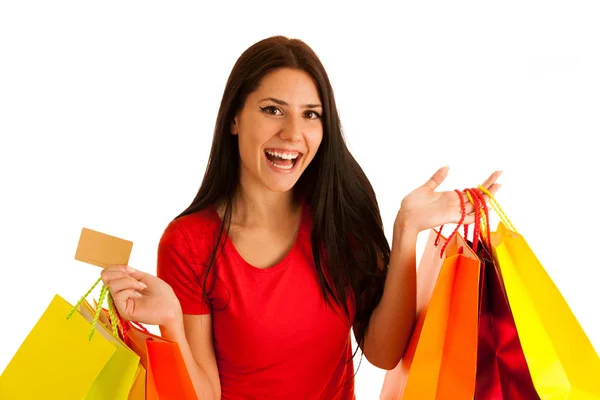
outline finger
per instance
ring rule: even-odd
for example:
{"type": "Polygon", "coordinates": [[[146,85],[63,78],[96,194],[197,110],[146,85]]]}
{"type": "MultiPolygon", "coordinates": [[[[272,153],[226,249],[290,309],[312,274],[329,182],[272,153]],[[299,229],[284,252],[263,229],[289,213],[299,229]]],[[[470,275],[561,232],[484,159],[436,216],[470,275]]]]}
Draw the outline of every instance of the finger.
{"type": "Polygon", "coordinates": [[[423,186],[427,187],[428,188],[432,191],[434,190],[444,181],[448,174],[449,168],[448,166],[444,166],[436,171],[433,175],[423,186]]]}
{"type": "Polygon", "coordinates": [[[110,282],[108,286],[111,293],[113,297],[120,292],[124,290],[132,289],[139,290],[144,290],[147,286],[143,283],[132,277],[128,276],[123,278],[114,280],[110,282]]]}
{"type": "Polygon", "coordinates": [[[121,279],[127,277],[129,277],[129,273],[118,270],[108,270],[106,269],[101,272],[101,278],[105,286],[106,285],[110,285],[111,282],[117,279],[121,279]]]}
{"type": "Polygon", "coordinates": [[[464,212],[467,216],[475,211],[475,206],[470,200],[466,193],[462,193],[463,199],[464,208],[464,212]]]}
{"type": "Polygon", "coordinates": [[[470,225],[475,223],[475,215],[473,214],[468,214],[470,215],[466,215],[464,220],[463,223],[464,224],[470,225]]]}
{"type": "Polygon", "coordinates": [[[142,282],[147,283],[148,279],[151,275],[145,272],[134,269],[130,267],[129,266],[129,270],[128,274],[137,280],[142,282]]]}
{"type": "Polygon", "coordinates": [[[113,298],[115,302],[125,302],[129,299],[138,299],[144,296],[138,291],[134,289],[127,289],[121,291],[116,294],[113,298]]]}
{"type": "MultiPolygon", "coordinates": [[[[493,196],[497,195],[496,194],[502,186],[502,184],[494,183],[496,184],[492,184],[489,189],[487,189],[489,193],[493,196]]],[[[486,193],[482,193],[484,200],[485,198],[486,203],[489,203],[490,199],[490,196],[486,193]]]]}
{"type": "Polygon", "coordinates": [[[492,185],[495,184],[495,183],[502,174],[503,171],[499,170],[493,173],[480,185],[489,190],[492,185]]]}
{"type": "MultiPolygon", "coordinates": [[[[493,196],[495,196],[497,192],[498,192],[502,185],[503,184],[501,184],[496,183],[492,185],[488,190],[493,196]]],[[[486,194],[486,198],[488,197],[486,194]]]]}
{"type": "Polygon", "coordinates": [[[115,264],[116,265],[111,265],[103,269],[101,273],[102,279],[105,285],[108,284],[111,279],[117,279],[124,276],[138,273],[139,271],[127,265],[115,264]]]}
{"type": "Polygon", "coordinates": [[[110,271],[117,271],[130,272],[135,271],[133,268],[128,265],[124,264],[112,264],[105,268],[105,270],[110,271]]]}
{"type": "Polygon", "coordinates": [[[119,312],[124,318],[129,319],[128,317],[134,312],[135,308],[135,300],[139,299],[144,296],[137,291],[133,289],[127,289],[120,292],[113,297],[114,302],[119,312]]]}

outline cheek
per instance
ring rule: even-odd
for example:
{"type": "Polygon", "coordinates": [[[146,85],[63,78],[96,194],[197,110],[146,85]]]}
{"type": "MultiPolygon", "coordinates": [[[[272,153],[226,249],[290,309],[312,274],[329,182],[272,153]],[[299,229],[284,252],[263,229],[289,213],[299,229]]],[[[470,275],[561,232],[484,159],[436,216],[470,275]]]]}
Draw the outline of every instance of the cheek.
{"type": "Polygon", "coordinates": [[[257,152],[259,151],[262,144],[261,139],[257,133],[249,130],[245,130],[238,135],[238,139],[239,149],[240,154],[245,160],[249,157],[255,157],[257,152]]]}
{"type": "Polygon", "coordinates": [[[317,130],[313,132],[312,132],[308,135],[307,136],[307,143],[308,149],[311,154],[311,159],[315,155],[318,150],[322,141],[323,135],[322,130],[317,130]]]}
{"type": "Polygon", "coordinates": [[[245,122],[244,128],[239,135],[240,153],[243,147],[248,156],[252,152],[256,153],[261,151],[262,147],[280,130],[279,124],[266,122],[261,120],[248,118],[245,122]]]}
{"type": "Polygon", "coordinates": [[[257,164],[257,156],[256,158],[257,151],[257,147],[253,139],[250,135],[240,134],[238,137],[239,155],[241,163],[247,168],[254,169],[257,164]]]}

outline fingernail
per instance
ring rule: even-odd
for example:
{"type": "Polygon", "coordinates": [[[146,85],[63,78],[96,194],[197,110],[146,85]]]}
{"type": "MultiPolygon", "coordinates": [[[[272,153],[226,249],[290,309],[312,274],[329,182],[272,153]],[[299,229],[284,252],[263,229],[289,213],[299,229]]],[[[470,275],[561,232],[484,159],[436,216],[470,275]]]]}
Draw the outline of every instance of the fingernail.
{"type": "Polygon", "coordinates": [[[138,271],[137,270],[129,266],[126,267],[127,272],[133,273],[138,271]]]}
{"type": "Polygon", "coordinates": [[[140,281],[138,281],[138,286],[143,289],[147,288],[147,285],[144,283],[140,281]]]}
{"type": "Polygon", "coordinates": [[[143,295],[140,293],[136,291],[135,293],[136,297],[141,298],[143,295]]]}

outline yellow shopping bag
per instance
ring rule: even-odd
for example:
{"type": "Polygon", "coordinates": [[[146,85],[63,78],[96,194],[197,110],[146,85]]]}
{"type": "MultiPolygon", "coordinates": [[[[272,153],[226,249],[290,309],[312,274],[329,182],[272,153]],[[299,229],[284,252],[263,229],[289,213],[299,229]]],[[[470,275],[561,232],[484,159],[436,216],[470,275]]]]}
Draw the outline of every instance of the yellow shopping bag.
{"type": "MultiPolygon", "coordinates": [[[[5,400],[37,399],[76,400],[86,399],[119,400],[127,400],[131,388],[138,372],[139,356],[124,346],[100,324],[95,324],[99,316],[84,315],[59,295],[55,295],[47,308],[23,342],[0,377],[0,399],[5,400]]],[[[101,305],[107,291],[104,287],[98,300],[101,305]]]]}
{"type": "Polygon", "coordinates": [[[490,202],[501,219],[497,231],[491,233],[493,252],[496,257],[523,350],[536,390],[542,400],[600,400],[600,359],[589,339],[556,286],[522,235],[518,233],[490,193],[482,187],[479,188],[490,196],[490,202]]]}
{"type": "Polygon", "coordinates": [[[128,400],[146,400],[146,384],[147,374],[145,369],[142,365],[138,365],[138,372],[135,379],[130,392],[129,393],[128,400]]]}
{"type": "MultiPolygon", "coordinates": [[[[120,323],[112,323],[112,321],[119,321],[112,299],[109,296],[109,308],[112,318],[107,318],[103,308],[98,309],[98,305],[95,301],[95,309],[90,303],[83,299],[80,306],[80,311],[86,318],[98,314],[98,323],[102,325],[106,331],[111,330],[113,331],[113,336],[112,341],[114,337],[122,348],[126,348],[129,349],[135,353],[135,350],[130,348],[121,338],[118,331],[121,328],[120,323]]],[[[146,379],[147,375],[146,370],[143,365],[143,361],[140,359],[134,381],[128,395],[127,400],[146,400],[146,379]]]]}

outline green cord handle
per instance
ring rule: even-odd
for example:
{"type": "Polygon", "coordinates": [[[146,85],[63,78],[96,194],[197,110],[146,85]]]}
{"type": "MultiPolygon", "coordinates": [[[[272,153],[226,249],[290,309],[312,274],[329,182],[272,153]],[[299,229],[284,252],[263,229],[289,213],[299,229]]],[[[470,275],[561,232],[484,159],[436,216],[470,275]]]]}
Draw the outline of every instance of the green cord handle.
{"type": "MultiPolygon", "coordinates": [[[[114,307],[114,303],[107,286],[103,285],[101,289],[98,302],[92,322],[88,339],[91,340],[96,329],[95,327],[99,318],[105,298],[108,297],[108,304],[111,321],[112,332],[113,336],[119,339],[118,329],[119,323],[114,307]]],[[[80,305],[90,294],[100,282],[102,278],[98,278],[92,286],[79,300],[72,308],[66,318],[66,319],[70,319],[80,305]]]]}

